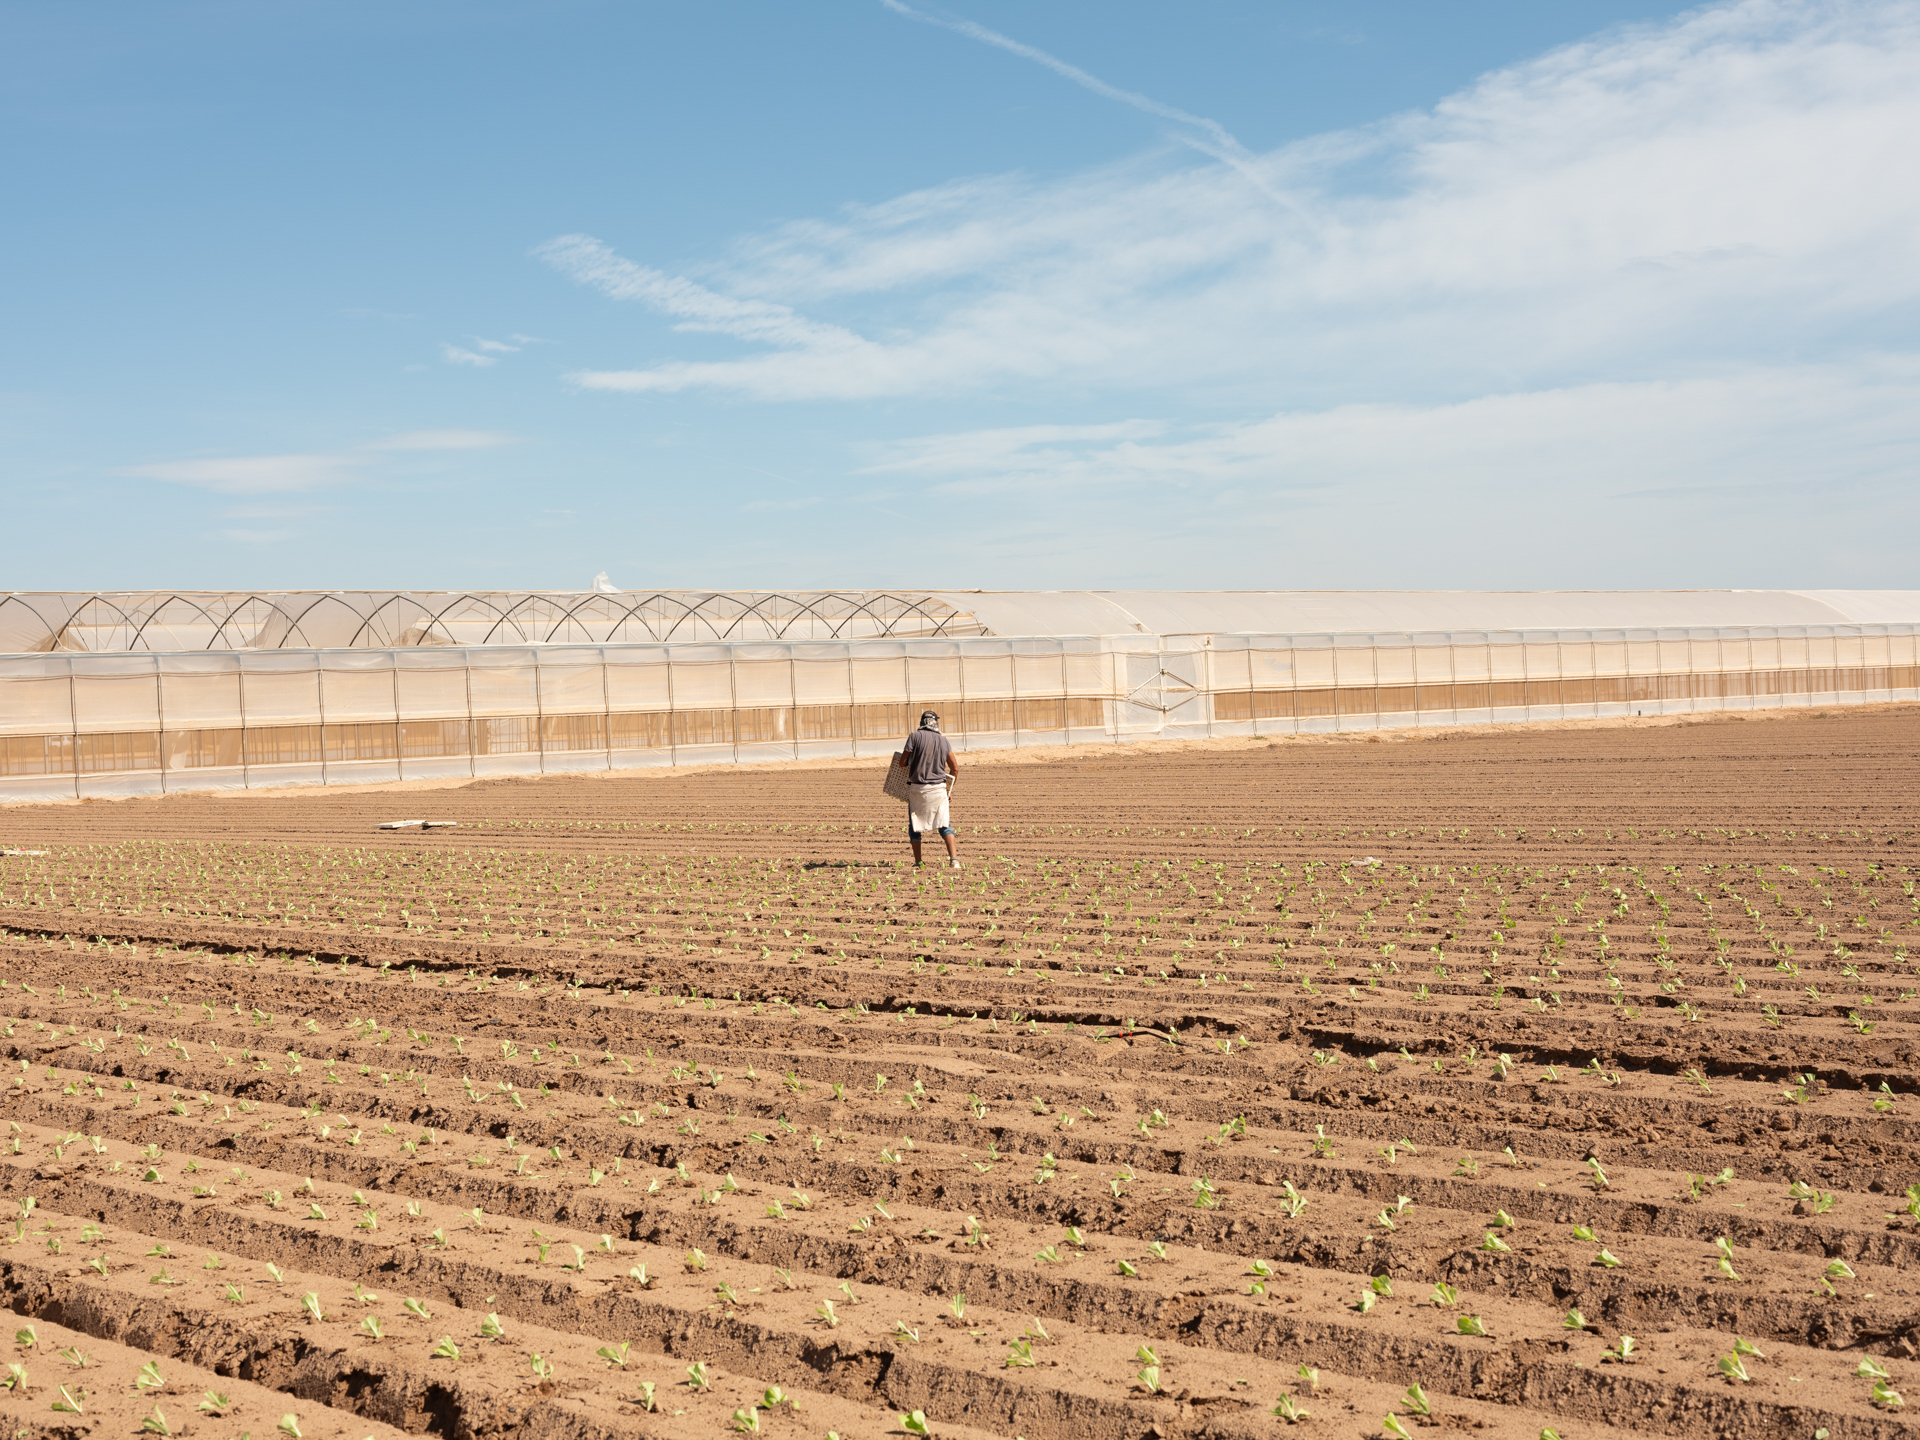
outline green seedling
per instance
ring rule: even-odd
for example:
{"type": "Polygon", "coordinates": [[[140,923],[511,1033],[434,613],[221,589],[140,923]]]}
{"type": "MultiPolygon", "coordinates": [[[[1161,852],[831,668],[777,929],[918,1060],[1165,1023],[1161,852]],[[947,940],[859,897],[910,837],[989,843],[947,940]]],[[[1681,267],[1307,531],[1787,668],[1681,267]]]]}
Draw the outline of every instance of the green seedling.
{"type": "Polygon", "coordinates": [[[1741,1358],[1737,1354],[1719,1357],[1716,1367],[1719,1373],[1738,1384],[1751,1383],[1752,1377],[1741,1358]]]}
{"type": "Polygon", "coordinates": [[[710,1390],[712,1382],[711,1374],[705,1363],[696,1361],[687,1368],[687,1383],[690,1388],[701,1391],[710,1390]]]}
{"type": "Polygon", "coordinates": [[[480,1327],[480,1337],[498,1342],[505,1339],[505,1332],[504,1327],[497,1314],[489,1312],[484,1318],[480,1327]]]}
{"type": "Polygon", "coordinates": [[[431,1358],[440,1358],[458,1361],[460,1354],[459,1349],[451,1337],[444,1337],[431,1353],[431,1358]]]}
{"type": "Polygon", "coordinates": [[[1290,1424],[1301,1423],[1311,1418],[1311,1412],[1298,1404],[1294,1397],[1283,1391],[1277,1403],[1268,1413],[1284,1420],[1290,1424]]]}
{"type": "Polygon", "coordinates": [[[623,1342],[616,1345],[602,1346],[595,1354],[604,1360],[609,1368],[625,1368],[631,1342],[623,1342]]]}
{"type": "Polygon", "coordinates": [[[156,1362],[147,1362],[137,1374],[134,1383],[139,1389],[164,1388],[166,1382],[160,1374],[156,1362]]]}
{"type": "Polygon", "coordinates": [[[402,1308],[410,1315],[422,1321],[431,1321],[432,1314],[423,1301],[411,1297],[403,1299],[402,1308]]]}
{"type": "Polygon", "coordinates": [[[1457,1333],[1465,1335],[1490,1338],[1490,1333],[1480,1317],[1469,1315],[1458,1316],[1456,1322],[1457,1333]]]}
{"type": "Polygon", "coordinates": [[[1032,1341],[1023,1336],[1013,1341],[1009,1353],[1003,1362],[1003,1367],[1033,1368],[1038,1364],[1033,1353],[1032,1341]]]}
{"type": "Polygon", "coordinates": [[[917,1410],[899,1415],[900,1427],[909,1434],[920,1437],[924,1440],[931,1435],[930,1425],[923,1412],[917,1410]]]}

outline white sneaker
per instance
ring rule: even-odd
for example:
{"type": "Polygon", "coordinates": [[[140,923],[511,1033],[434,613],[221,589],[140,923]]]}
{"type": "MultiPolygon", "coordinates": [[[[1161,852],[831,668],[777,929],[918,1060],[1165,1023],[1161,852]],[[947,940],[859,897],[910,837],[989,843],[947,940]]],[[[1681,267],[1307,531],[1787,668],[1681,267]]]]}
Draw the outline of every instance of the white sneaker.
{"type": "Polygon", "coordinates": [[[952,870],[958,870],[962,868],[961,862],[956,858],[951,858],[949,862],[948,868],[952,870]]]}

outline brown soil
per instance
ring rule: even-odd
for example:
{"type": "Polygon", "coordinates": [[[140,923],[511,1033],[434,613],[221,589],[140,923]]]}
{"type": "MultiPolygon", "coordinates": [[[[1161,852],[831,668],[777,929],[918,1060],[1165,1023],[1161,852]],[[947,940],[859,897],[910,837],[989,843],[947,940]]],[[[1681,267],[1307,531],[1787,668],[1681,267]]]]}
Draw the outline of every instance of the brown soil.
{"type": "Polygon", "coordinates": [[[1336,1435],[1471,1429],[1496,1437],[1908,1435],[1897,1393],[1920,1384],[1920,944],[1914,763],[1920,707],[1787,717],[1070,753],[969,765],[955,799],[967,869],[916,873],[870,764],[476,783],[435,792],[209,796],[0,811],[0,868],[0,1055],[14,1066],[0,1142],[1,1285],[28,1380],[0,1394],[19,1434],[137,1434],[156,1406],[172,1433],[269,1440],[286,1413],[305,1436],[467,1435],[898,1434],[913,1410],[940,1436],[1272,1436],[1283,1393],[1336,1435]],[[371,829],[419,813],[461,824],[426,834],[371,829]],[[52,1407],[72,1382],[87,1390],[80,1415],[52,1407]]]}

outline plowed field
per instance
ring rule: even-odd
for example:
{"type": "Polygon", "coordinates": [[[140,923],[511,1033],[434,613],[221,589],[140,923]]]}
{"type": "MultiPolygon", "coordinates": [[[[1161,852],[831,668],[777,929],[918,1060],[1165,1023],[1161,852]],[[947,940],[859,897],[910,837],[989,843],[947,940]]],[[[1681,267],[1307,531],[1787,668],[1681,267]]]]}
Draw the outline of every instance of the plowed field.
{"type": "Polygon", "coordinates": [[[872,765],[484,782],[446,790],[201,797],[2,810],[0,868],[0,1094],[0,1290],[16,1318],[0,1410],[17,1435],[490,1435],[1023,1436],[1033,1440],[1310,1435],[1869,1437],[1912,1434],[1901,1392],[1920,1393],[1920,940],[1915,707],[1811,716],[1065,753],[969,761],[954,802],[966,869],[914,871],[872,765]],[[379,821],[453,819],[456,829],[377,833],[379,821]]]}

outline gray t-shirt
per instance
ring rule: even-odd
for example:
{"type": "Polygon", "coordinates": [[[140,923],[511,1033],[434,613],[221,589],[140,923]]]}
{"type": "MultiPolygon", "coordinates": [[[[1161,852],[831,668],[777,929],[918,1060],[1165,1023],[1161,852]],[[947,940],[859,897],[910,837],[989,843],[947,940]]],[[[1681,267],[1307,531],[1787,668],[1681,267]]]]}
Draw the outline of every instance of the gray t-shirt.
{"type": "Polygon", "coordinates": [[[902,749],[908,764],[909,784],[945,784],[950,777],[946,764],[952,748],[946,737],[936,730],[921,728],[911,734],[902,749]]]}

